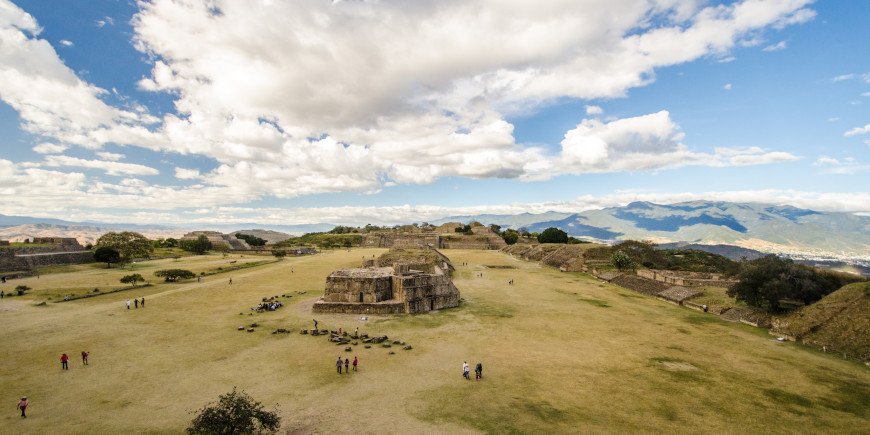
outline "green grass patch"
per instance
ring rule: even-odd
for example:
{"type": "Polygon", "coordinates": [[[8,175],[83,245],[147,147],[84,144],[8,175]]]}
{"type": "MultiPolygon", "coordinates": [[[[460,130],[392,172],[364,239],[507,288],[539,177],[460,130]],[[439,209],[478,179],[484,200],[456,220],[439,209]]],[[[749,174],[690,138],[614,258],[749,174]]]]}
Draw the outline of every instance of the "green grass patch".
{"type": "Polygon", "coordinates": [[[579,301],[590,304],[591,305],[602,308],[609,308],[610,306],[606,301],[597,299],[580,298],[579,301]]]}

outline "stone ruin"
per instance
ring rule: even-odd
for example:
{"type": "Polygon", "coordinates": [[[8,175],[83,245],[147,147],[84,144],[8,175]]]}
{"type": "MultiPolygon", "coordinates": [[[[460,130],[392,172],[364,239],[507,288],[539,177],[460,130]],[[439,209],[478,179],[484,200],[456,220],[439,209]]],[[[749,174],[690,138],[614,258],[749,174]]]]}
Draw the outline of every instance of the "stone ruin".
{"type": "Polygon", "coordinates": [[[333,272],[327,277],[324,296],[312,306],[315,313],[402,314],[424,313],[440,309],[458,306],[460,295],[448,274],[452,268],[447,257],[433,249],[435,261],[414,264],[413,259],[391,257],[395,262],[389,266],[378,266],[373,259],[364,260],[362,267],[350,269],[340,269],[333,272]]]}
{"type": "Polygon", "coordinates": [[[705,286],[727,288],[736,283],[736,280],[725,279],[721,274],[702,272],[676,271],[646,269],[637,270],[637,275],[652,280],[678,286],[691,287],[696,287],[705,286]]]}
{"type": "Polygon", "coordinates": [[[180,240],[196,240],[201,235],[205,235],[215,248],[220,245],[226,245],[231,250],[249,250],[252,248],[243,240],[237,239],[234,234],[225,234],[215,231],[193,231],[182,236],[180,240]]]}
{"type": "Polygon", "coordinates": [[[31,242],[33,246],[8,246],[9,242],[1,245],[5,245],[0,251],[0,271],[23,271],[32,270],[37,267],[58,265],[90,263],[94,261],[93,253],[81,246],[76,238],[44,237],[42,238],[34,238],[31,242]]]}

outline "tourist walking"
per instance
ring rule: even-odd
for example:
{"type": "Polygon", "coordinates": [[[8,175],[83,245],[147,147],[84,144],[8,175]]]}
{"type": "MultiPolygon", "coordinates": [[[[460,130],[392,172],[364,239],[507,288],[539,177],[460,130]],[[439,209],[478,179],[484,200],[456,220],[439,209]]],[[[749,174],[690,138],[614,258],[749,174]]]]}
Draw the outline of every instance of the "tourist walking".
{"type": "Polygon", "coordinates": [[[353,364],[353,370],[356,371],[357,371],[358,360],[356,356],[355,357],[352,364],[353,364]]]}
{"type": "Polygon", "coordinates": [[[463,377],[467,379],[468,380],[470,380],[469,371],[469,365],[465,361],[463,364],[463,377]]]}
{"type": "Polygon", "coordinates": [[[0,291],[0,299],[3,299],[5,295],[5,291],[0,291]]]}
{"type": "Polygon", "coordinates": [[[68,363],[69,357],[64,353],[60,359],[62,364],[62,370],[68,370],[68,363]]]}
{"type": "Polygon", "coordinates": [[[338,375],[342,373],[342,367],[343,363],[341,358],[339,357],[336,363],[338,375]]]}
{"type": "Polygon", "coordinates": [[[126,303],[126,307],[129,311],[130,307],[131,301],[130,303],[129,299],[126,303]]]}
{"type": "Polygon", "coordinates": [[[482,378],[482,365],[479,361],[476,366],[476,372],[478,373],[478,377],[481,378],[482,378]]]}
{"type": "Polygon", "coordinates": [[[138,309],[139,303],[138,299],[134,299],[134,308],[138,309]]]}
{"type": "Polygon", "coordinates": [[[21,410],[21,416],[22,418],[26,418],[25,410],[29,403],[29,402],[26,396],[23,396],[17,406],[18,407],[16,408],[21,410]]]}
{"type": "Polygon", "coordinates": [[[141,305],[144,309],[145,304],[145,300],[144,296],[141,300],[141,305]]]}
{"type": "Polygon", "coordinates": [[[349,374],[350,370],[349,369],[349,363],[350,365],[349,359],[346,358],[344,362],[345,370],[346,374],[349,374]]]}
{"type": "Polygon", "coordinates": [[[317,330],[318,326],[318,321],[315,319],[313,319],[314,325],[314,329],[317,330]]]}
{"type": "Polygon", "coordinates": [[[88,365],[88,360],[89,352],[85,351],[82,351],[82,357],[83,365],[88,365]]]}
{"type": "Polygon", "coordinates": [[[229,285],[232,285],[232,278],[229,278],[229,285]]]}

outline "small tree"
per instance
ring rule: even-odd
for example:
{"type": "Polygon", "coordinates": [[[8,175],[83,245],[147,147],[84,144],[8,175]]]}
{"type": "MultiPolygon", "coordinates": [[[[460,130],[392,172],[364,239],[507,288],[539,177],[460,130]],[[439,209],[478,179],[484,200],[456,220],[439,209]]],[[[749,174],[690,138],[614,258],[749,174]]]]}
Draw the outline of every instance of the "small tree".
{"type": "Polygon", "coordinates": [[[278,260],[283,259],[286,255],[286,251],[282,250],[276,250],[272,252],[272,255],[276,257],[278,260]]]}
{"type": "Polygon", "coordinates": [[[260,402],[255,401],[243,391],[238,391],[235,386],[231,392],[220,396],[217,403],[211,403],[199,410],[186,431],[190,434],[246,434],[273,433],[277,431],[280,425],[280,418],[277,411],[266,411],[260,402]]]}
{"type": "Polygon", "coordinates": [[[507,229],[502,235],[503,238],[508,245],[510,245],[515,244],[518,240],[520,236],[520,234],[516,231],[512,229],[507,229]]]}
{"type": "Polygon", "coordinates": [[[490,224],[490,229],[496,234],[501,234],[501,226],[496,224],[490,224]]]}
{"type": "Polygon", "coordinates": [[[611,256],[610,262],[614,266],[620,271],[630,269],[634,270],[637,266],[633,259],[627,254],[620,250],[616,250],[611,256]]]}
{"type": "Polygon", "coordinates": [[[121,278],[119,282],[126,284],[130,284],[134,287],[135,287],[137,282],[144,282],[144,278],[140,274],[136,273],[136,274],[127,275],[121,278]]]}
{"type": "Polygon", "coordinates": [[[168,282],[172,281],[176,281],[180,279],[190,279],[195,277],[196,275],[192,272],[188,270],[178,269],[166,269],[164,270],[159,270],[154,273],[155,276],[164,278],[168,282]]]}
{"type": "Polygon", "coordinates": [[[99,262],[107,262],[107,268],[110,268],[112,263],[116,263],[120,262],[120,253],[115,249],[111,247],[106,246],[97,248],[94,254],[94,259],[99,262]]]}

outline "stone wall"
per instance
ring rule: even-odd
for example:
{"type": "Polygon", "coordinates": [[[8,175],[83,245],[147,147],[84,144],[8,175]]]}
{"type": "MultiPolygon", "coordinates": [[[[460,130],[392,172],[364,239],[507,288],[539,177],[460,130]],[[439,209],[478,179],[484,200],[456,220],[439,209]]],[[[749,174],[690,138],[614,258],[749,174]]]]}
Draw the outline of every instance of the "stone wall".
{"type": "Polygon", "coordinates": [[[405,313],[405,304],[397,301],[386,302],[367,304],[352,303],[330,302],[319,302],[314,304],[313,312],[318,313],[360,314],[401,314],[405,313]]]}

